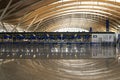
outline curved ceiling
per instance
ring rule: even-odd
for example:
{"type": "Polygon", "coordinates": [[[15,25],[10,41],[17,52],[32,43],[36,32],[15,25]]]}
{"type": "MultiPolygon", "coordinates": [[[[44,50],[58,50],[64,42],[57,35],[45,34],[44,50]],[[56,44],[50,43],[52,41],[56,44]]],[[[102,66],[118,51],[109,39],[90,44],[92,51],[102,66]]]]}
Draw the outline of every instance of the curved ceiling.
{"type": "Polygon", "coordinates": [[[39,31],[51,31],[55,30],[59,28],[68,27],[78,27],[82,28],[89,29],[89,27],[93,27],[94,31],[105,31],[105,23],[106,19],[109,19],[110,23],[110,31],[114,31],[114,32],[118,30],[120,23],[120,1],[118,0],[1,0],[0,3],[0,12],[2,17],[0,19],[1,21],[15,25],[17,25],[17,27],[19,27],[25,30],[26,31],[32,31],[30,30],[39,31]]]}

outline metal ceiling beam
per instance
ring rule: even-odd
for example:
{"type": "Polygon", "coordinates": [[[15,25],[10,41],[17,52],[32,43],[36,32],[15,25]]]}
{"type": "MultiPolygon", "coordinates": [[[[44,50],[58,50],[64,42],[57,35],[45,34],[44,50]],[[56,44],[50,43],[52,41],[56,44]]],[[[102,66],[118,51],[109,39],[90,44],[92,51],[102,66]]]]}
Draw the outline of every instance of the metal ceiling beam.
{"type": "Polygon", "coordinates": [[[22,17],[22,15],[21,15],[22,13],[28,13],[33,11],[34,12],[37,9],[50,4],[59,0],[42,0],[41,2],[40,0],[37,2],[33,4],[32,4],[21,9],[19,9],[19,11],[18,10],[12,14],[8,16],[9,17],[13,15],[19,15],[18,19],[20,17],[22,17]],[[21,13],[21,14],[20,14],[21,13]]]}
{"type": "MultiPolygon", "coordinates": [[[[32,11],[34,13],[38,11],[38,12],[43,12],[47,10],[50,10],[51,11],[52,10],[52,11],[56,11],[54,10],[54,7],[57,7],[56,9],[62,8],[61,9],[67,7],[65,5],[68,5],[69,6],[68,4],[72,4],[72,3],[77,2],[73,0],[73,1],[67,1],[67,2],[63,2],[63,4],[64,6],[62,7],[60,6],[61,4],[59,3],[58,4],[53,4],[49,6],[49,5],[48,6],[42,7],[36,10],[36,11],[32,11]],[[57,6],[58,6],[58,7],[57,6]]],[[[113,9],[117,11],[119,10],[119,6],[118,9],[116,7],[112,6],[112,9],[113,9]],[[117,10],[116,9],[117,9],[117,10]]],[[[111,5],[112,4],[112,5],[116,5],[108,2],[104,2],[104,3],[107,3],[111,5]]],[[[111,7],[111,6],[108,5],[105,5],[105,7],[111,7]]],[[[94,6],[95,4],[87,4],[87,5],[93,5],[94,6]]],[[[101,6],[104,7],[103,5],[99,5],[97,4],[97,6],[101,6]]],[[[88,0],[83,1],[83,2],[88,1],[88,0]]],[[[98,1],[102,3],[103,1],[98,1]]],[[[81,4],[81,5],[84,5],[84,4],[81,4]]],[[[75,4],[75,6],[77,5],[75,4]]],[[[71,6],[72,7],[72,5],[71,6]]],[[[82,2],[82,1],[81,1],[82,2]]],[[[73,7],[74,7],[74,6],[73,7]]],[[[110,8],[111,9],[111,8],[110,8]]],[[[49,11],[48,12],[49,12],[49,11]]]]}
{"type": "Polygon", "coordinates": [[[3,17],[3,19],[8,16],[9,16],[9,14],[16,10],[18,7],[22,5],[23,4],[19,4],[17,5],[7,12],[3,17]]]}
{"type": "Polygon", "coordinates": [[[40,27],[40,23],[41,25],[42,20],[40,20],[37,25],[34,29],[33,32],[37,32],[35,31],[39,28],[37,27],[40,27]]]}
{"type": "Polygon", "coordinates": [[[25,18],[29,16],[31,14],[25,14],[24,17],[22,17],[18,23],[11,31],[11,32],[15,32],[13,31],[17,29],[16,28],[20,26],[25,18]]]}
{"type": "Polygon", "coordinates": [[[24,30],[26,31],[30,30],[29,29],[34,23],[38,16],[37,14],[31,22],[29,26],[28,24],[28,27],[24,30]]]}
{"type": "Polygon", "coordinates": [[[6,27],[3,22],[0,22],[3,29],[3,31],[4,29],[7,33],[8,31],[6,27]]]}
{"type": "MultiPolygon", "coordinates": [[[[62,2],[58,3],[60,2],[53,4],[49,3],[50,5],[43,7],[43,6],[38,9],[39,8],[35,8],[38,10],[31,11],[31,14],[34,15],[29,17],[31,18],[26,18],[24,23],[23,21],[24,21],[24,19],[21,23],[23,24],[26,23],[24,24],[28,24],[27,30],[28,29],[30,29],[33,24],[34,23],[38,22],[37,21],[37,18],[35,22],[34,22],[33,19],[35,16],[37,14],[39,14],[38,20],[39,18],[43,20],[43,19],[52,17],[53,16],[66,14],[68,13],[64,11],[66,11],[73,10],[71,9],[72,5],[71,7],[69,4],[69,3],[73,5],[72,3],[75,2],[80,2],[78,1],[83,2],[81,1],[86,2],[90,0],[85,0],[79,1],[81,0],[75,1],[77,0],[70,0],[72,1],[67,1],[60,3],[62,2]],[[42,9],[42,8],[47,8],[43,10],[42,9]],[[65,9],[65,8],[69,8],[70,9],[65,9]],[[36,14],[35,14],[33,13],[37,13],[36,14]],[[40,12],[38,13],[36,12],[40,12]],[[43,11],[40,11],[41,10],[43,11]]],[[[113,12],[112,10],[107,10],[101,9],[101,10],[111,14],[113,15],[109,15],[102,13],[99,12],[97,13],[96,14],[100,13],[98,14],[102,14],[111,18],[111,21],[113,21],[112,24],[113,22],[114,26],[118,26],[116,25],[120,24],[119,19],[120,19],[119,14],[116,13],[120,13],[119,10],[119,8],[120,4],[112,2],[111,0],[111,2],[109,1],[101,0],[99,1],[98,2],[105,3],[109,5],[106,5],[105,6],[105,8],[109,8],[109,6],[112,7],[110,6],[111,4],[116,6],[113,6],[113,10],[114,8],[113,12]]],[[[35,4],[40,4],[42,3],[37,3],[29,6],[27,6],[22,9],[21,7],[21,10],[15,13],[15,17],[16,16],[17,16],[16,14],[20,15],[22,14],[23,16],[23,13],[19,14],[21,13],[18,13],[23,11],[24,13],[25,9],[27,9],[25,10],[32,8],[30,7],[37,5],[35,4]]],[[[104,6],[105,5],[101,5],[98,3],[98,5],[96,6],[104,7],[104,6]]],[[[95,1],[96,3],[97,1],[93,0],[90,2],[94,2],[95,1]]],[[[39,27],[37,26],[36,26],[34,30],[37,30],[35,29],[39,27]]],[[[10,13],[13,11],[11,10],[8,12],[10,13]]],[[[76,3],[75,6],[72,6],[75,7],[77,8],[76,3]]],[[[14,12],[14,9],[16,9],[16,8],[12,8],[14,12]]],[[[3,17],[4,19],[5,15],[5,13],[3,17]]],[[[10,15],[8,16],[7,14],[8,18],[10,16],[12,15],[10,15]]],[[[44,3],[44,6],[46,3],[48,2],[44,3]]],[[[6,10],[5,12],[7,15],[6,11],[8,10],[6,10]]],[[[12,14],[13,16],[14,14],[14,13],[12,14]]],[[[95,9],[94,6],[93,8],[95,9]]],[[[20,19],[15,19],[18,20],[20,19]]],[[[55,0],[51,0],[53,1],[55,0]]],[[[92,3],[91,4],[92,6],[92,3]]],[[[99,11],[99,8],[98,9],[99,11]]],[[[7,20],[7,17],[6,18],[7,20]]]]}
{"type": "MultiPolygon", "coordinates": [[[[12,29],[16,26],[14,24],[14,26],[10,24],[9,25],[12,29]]],[[[17,28],[15,28],[15,31],[18,32],[17,28]]],[[[11,31],[12,33],[12,30],[11,31]]]]}
{"type": "Polygon", "coordinates": [[[0,22],[8,9],[12,2],[12,0],[10,0],[8,4],[4,10],[0,17],[0,22]]]}
{"type": "MultiPolygon", "coordinates": [[[[39,16],[42,17],[46,16],[46,18],[50,18],[51,16],[54,17],[57,15],[61,15],[69,13],[67,12],[63,12],[61,11],[57,14],[51,13],[47,13],[50,15],[39,16]]],[[[112,17],[109,17],[109,16],[105,14],[99,13],[100,14],[110,18],[112,22],[112,19],[113,21],[112,17]]],[[[91,13],[96,13],[94,12],[88,11],[91,13]]],[[[25,23],[27,23],[26,21],[25,23]]],[[[81,10],[81,12],[82,12],[82,11],[81,10]]],[[[97,14],[98,14],[98,13],[97,12],[97,14]]],[[[38,19],[39,19],[39,18],[38,17],[38,19]]],[[[116,23],[116,22],[115,21],[115,23],[116,23]]],[[[118,23],[117,22],[117,24],[118,24],[118,23]]]]}

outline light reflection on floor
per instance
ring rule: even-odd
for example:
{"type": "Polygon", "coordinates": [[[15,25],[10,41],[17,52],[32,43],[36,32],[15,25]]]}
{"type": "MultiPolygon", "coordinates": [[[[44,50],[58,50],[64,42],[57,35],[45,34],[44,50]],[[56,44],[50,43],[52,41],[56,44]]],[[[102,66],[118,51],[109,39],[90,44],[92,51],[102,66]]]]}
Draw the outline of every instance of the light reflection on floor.
{"type": "Polygon", "coordinates": [[[0,80],[120,80],[120,66],[115,59],[85,59],[67,60],[41,60],[35,59],[33,60],[27,59],[25,60],[17,60],[2,64],[0,67],[0,80]]]}

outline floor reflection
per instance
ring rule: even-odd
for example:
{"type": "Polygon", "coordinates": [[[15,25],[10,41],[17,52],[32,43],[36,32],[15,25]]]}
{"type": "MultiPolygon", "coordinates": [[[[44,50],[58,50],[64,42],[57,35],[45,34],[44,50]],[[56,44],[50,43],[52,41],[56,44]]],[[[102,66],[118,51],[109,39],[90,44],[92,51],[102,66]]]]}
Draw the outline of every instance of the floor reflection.
{"type": "Polygon", "coordinates": [[[67,60],[56,60],[58,59],[50,60],[43,60],[33,59],[35,60],[27,59],[20,59],[22,60],[18,60],[10,61],[11,62],[1,64],[0,69],[0,80],[119,80],[120,78],[120,64],[116,61],[118,60],[112,59],[85,59],[67,60]]]}

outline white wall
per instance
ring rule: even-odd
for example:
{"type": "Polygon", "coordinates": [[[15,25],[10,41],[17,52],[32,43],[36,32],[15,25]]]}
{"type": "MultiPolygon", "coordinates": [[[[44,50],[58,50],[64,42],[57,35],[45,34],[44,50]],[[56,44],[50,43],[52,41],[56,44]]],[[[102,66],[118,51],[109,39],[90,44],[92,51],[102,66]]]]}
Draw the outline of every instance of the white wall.
{"type": "Polygon", "coordinates": [[[92,34],[92,42],[113,42],[114,40],[115,34],[92,34]]]}

